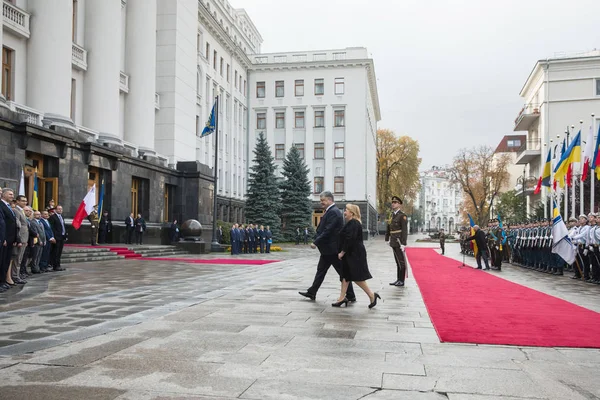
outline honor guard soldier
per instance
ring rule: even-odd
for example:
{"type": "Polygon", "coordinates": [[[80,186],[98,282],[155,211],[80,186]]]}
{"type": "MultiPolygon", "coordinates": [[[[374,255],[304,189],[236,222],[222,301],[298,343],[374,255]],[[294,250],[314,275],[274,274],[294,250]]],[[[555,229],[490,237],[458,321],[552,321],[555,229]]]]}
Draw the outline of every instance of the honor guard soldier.
{"type": "Polygon", "coordinates": [[[404,284],[406,273],[406,264],[405,255],[402,246],[406,246],[408,233],[407,222],[407,215],[400,210],[400,206],[402,205],[402,200],[397,196],[392,196],[391,200],[392,206],[392,213],[387,225],[385,240],[392,248],[397,267],[397,280],[389,284],[393,286],[404,286],[404,284]]]}
{"type": "MultiPolygon", "coordinates": [[[[568,236],[572,243],[576,245],[574,238],[578,233],[579,228],[577,219],[573,217],[571,217],[568,221],[568,236]]],[[[567,269],[571,271],[577,271],[576,261],[571,265],[567,265],[567,269]]],[[[575,275],[570,278],[574,279],[579,279],[577,272],[575,275]]]]}
{"type": "Polygon", "coordinates": [[[92,210],[88,217],[89,222],[90,220],[91,228],[91,245],[96,247],[97,243],[97,239],[99,223],[98,210],[98,206],[94,205],[92,210]]]}
{"type": "Polygon", "coordinates": [[[600,255],[598,252],[598,246],[599,242],[597,238],[598,236],[597,215],[594,213],[589,213],[588,215],[589,227],[590,225],[588,236],[588,243],[587,243],[589,252],[588,255],[590,259],[591,268],[590,277],[586,282],[591,283],[596,283],[598,279],[597,280],[598,271],[600,267],[600,261],[599,259],[600,255]]]}
{"type": "Polygon", "coordinates": [[[583,214],[579,216],[579,227],[578,232],[573,238],[575,244],[577,245],[580,263],[579,268],[575,268],[575,275],[579,280],[581,277],[582,272],[584,280],[589,279],[589,273],[590,269],[589,260],[589,251],[587,247],[587,242],[589,234],[589,230],[588,219],[586,215],[583,214]],[[582,271],[579,270],[580,267],[582,271]]]}

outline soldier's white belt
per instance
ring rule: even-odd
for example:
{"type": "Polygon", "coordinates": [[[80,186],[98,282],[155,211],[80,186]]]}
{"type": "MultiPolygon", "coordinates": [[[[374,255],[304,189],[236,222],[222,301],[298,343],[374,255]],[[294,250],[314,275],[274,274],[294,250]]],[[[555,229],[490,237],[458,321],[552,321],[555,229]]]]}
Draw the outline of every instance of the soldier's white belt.
{"type": "Polygon", "coordinates": [[[390,231],[390,234],[395,234],[400,233],[403,231],[401,230],[396,230],[394,231],[390,231]]]}

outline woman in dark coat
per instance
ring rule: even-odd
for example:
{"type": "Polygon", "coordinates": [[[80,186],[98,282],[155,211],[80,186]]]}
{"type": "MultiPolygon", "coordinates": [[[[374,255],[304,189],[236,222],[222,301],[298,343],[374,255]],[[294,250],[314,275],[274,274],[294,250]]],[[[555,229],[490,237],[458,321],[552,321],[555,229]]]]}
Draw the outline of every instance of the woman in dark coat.
{"type": "Polygon", "coordinates": [[[332,304],[333,307],[340,307],[349,303],[346,297],[346,291],[350,282],[355,282],[369,297],[370,301],[369,308],[373,308],[377,303],[377,299],[381,299],[378,293],[372,292],[365,281],[372,278],[368,268],[366,250],[363,243],[361,218],[358,206],[351,204],[347,204],[344,212],[344,216],[347,222],[340,233],[340,244],[341,250],[338,255],[342,263],[342,284],[340,297],[337,302],[332,304]]]}

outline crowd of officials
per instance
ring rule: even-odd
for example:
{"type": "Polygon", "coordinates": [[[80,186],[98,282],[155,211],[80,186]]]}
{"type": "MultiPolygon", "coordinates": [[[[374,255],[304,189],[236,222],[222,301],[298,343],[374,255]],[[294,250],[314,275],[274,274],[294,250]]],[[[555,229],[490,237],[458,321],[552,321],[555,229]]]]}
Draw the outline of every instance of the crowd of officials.
{"type": "Polygon", "coordinates": [[[486,268],[501,270],[502,262],[508,262],[526,268],[548,274],[563,275],[565,271],[573,273],[572,279],[582,279],[587,283],[600,284],[600,225],[598,225],[599,216],[594,213],[586,215],[581,215],[577,218],[572,217],[568,220],[569,238],[576,247],[577,251],[575,262],[569,266],[558,254],[552,253],[553,238],[552,233],[552,219],[544,219],[515,224],[501,228],[498,219],[490,220],[485,228],[474,227],[475,235],[470,235],[469,230],[462,230],[461,235],[461,253],[474,255],[473,239],[478,250],[476,256],[479,268],[483,258],[486,268]]]}
{"type": "Polygon", "coordinates": [[[23,285],[27,283],[27,278],[33,274],[39,274],[45,272],[65,270],[61,266],[61,259],[64,243],[67,239],[67,231],[62,214],[62,207],[51,202],[46,210],[34,210],[28,204],[27,198],[22,195],[15,196],[13,189],[0,189],[0,263],[0,293],[4,292],[17,285],[23,285]]]}
{"type": "MultiPolygon", "coordinates": [[[[263,253],[270,253],[270,249],[273,241],[273,236],[269,226],[265,227],[262,225],[247,224],[245,227],[243,224],[238,225],[237,223],[231,227],[230,234],[231,254],[234,255],[238,254],[263,253]]],[[[219,244],[223,242],[222,228],[220,226],[217,231],[219,244]]]]}

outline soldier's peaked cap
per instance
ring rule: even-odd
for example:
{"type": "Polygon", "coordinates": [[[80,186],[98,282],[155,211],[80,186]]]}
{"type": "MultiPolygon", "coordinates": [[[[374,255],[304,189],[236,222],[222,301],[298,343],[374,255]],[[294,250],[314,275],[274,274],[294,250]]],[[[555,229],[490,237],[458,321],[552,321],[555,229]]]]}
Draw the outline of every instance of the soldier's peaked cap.
{"type": "Polygon", "coordinates": [[[397,196],[392,196],[391,198],[392,202],[394,201],[398,201],[401,204],[403,204],[402,200],[397,196]]]}
{"type": "Polygon", "coordinates": [[[596,217],[597,215],[596,213],[592,212],[591,211],[588,215],[588,217],[596,217]]]}
{"type": "Polygon", "coordinates": [[[577,222],[577,219],[574,217],[570,217],[569,220],[569,222],[577,222]]]}
{"type": "Polygon", "coordinates": [[[580,219],[583,218],[587,220],[588,218],[585,214],[581,214],[579,217],[580,219]]]}

